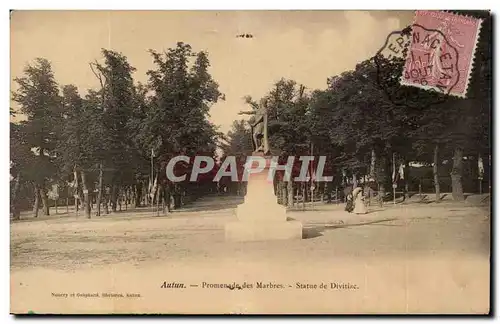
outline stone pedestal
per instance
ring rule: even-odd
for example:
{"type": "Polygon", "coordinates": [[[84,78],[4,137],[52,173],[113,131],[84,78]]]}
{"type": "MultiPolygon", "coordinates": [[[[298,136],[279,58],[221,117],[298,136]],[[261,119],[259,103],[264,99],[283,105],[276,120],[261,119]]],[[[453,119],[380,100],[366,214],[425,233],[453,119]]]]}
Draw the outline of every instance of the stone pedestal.
{"type": "Polygon", "coordinates": [[[244,200],[244,203],[239,205],[236,210],[237,221],[226,224],[225,229],[225,238],[229,241],[249,241],[272,240],[295,239],[302,239],[302,226],[301,222],[288,218],[286,214],[286,207],[278,204],[274,191],[273,182],[268,179],[271,156],[266,159],[266,166],[264,170],[259,173],[249,175],[247,186],[247,193],[244,200]]]}

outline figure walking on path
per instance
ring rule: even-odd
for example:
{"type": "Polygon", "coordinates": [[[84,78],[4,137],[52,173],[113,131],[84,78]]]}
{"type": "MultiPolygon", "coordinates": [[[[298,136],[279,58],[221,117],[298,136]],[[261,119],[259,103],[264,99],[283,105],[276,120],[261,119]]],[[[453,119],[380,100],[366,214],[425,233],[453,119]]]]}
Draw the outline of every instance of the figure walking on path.
{"type": "Polygon", "coordinates": [[[354,204],[354,208],[353,212],[356,214],[366,214],[367,212],[366,207],[364,201],[363,190],[361,187],[357,187],[353,192],[352,197],[353,195],[354,204]]]}
{"type": "Polygon", "coordinates": [[[346,204],[345,211],[346,211],[350,213],[353,211],[354,207],[353,196],[351,192],[347,192],[346,197],[346,204]]]}

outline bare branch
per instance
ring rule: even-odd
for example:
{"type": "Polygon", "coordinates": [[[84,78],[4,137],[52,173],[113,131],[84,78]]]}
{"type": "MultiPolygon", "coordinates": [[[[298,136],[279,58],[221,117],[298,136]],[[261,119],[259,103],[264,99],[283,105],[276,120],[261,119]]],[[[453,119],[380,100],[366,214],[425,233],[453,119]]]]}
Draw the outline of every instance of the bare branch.
{"type": "Polygon", "coordinates": [[[106,77],[104,75],[105,81],[104,83],[102,79],[103,77],[102,73],[99,68],[99,64],[98,64],[96,60],[94,63],[89,63],[89,65],[93,73],[99,81],[101,86],[101,101],[102,109],[105,110],[106,110],[105,105],[105,97],[104,95],[105,91],[105,87],[107,83],[106,81],[107,81],[106,77]],[[99,73],[98,73],[94,70],[93,65],[95,65],[97,69],[99,69],[99,73]]]}
{"type": "Polygon", "coordinates": [[[93,73],[99,81],[102,89],[104,89],[104,85],[102,79],[102,75],[98,74],[95,70],[94,71],[93,64],[95,64],[97,68],[97,64],[98,66],[97,62],[95,63],[91,63],[93,62],[89,63],[89,65],[93,73]]]}

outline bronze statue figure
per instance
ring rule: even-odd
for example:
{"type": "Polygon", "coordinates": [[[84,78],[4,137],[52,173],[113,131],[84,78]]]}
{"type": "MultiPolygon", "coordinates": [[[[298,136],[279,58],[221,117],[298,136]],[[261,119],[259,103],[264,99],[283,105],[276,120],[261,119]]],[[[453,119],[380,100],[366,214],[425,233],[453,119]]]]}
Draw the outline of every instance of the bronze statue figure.
{"type": "Polygon", "coordinates": [[[265,155],[270,154],[270,150],[268,142],[267,121],[267,100],[263,98],[258,105],[255,110],[249,111],[240,112],[239,115],[255,115],[254,123],[250,123],[252,136],[252,141],[254,152],[255,153],[261,152],[265,155]]]}

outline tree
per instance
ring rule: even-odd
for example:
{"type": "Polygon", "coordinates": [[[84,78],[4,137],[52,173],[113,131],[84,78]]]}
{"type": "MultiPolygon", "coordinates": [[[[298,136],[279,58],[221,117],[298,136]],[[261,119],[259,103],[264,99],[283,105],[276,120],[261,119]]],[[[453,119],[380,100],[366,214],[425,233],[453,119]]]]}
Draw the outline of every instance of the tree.
{"type": "MultiPolygon", "coordinates": [[[[33,178],[33,171],[31,167],[34,163],[34,155],[29,146],[26,140],[25,131],[25,122],[17,123],[10,122],[10,173],[12,178],[11,181],[14,181],[14,185],[11,189],[11,210],[14,219],[19,220],[20,218],[20,189],[22,184],[33,178]]],[[[10,112],[11,117],[15,115],[15,114],[11,107],[10,112]]]]}
{"type": "Polygon", "coordinates": [[[242,172],[241,172],[247,157],[251,155],[253,150],[252,143],[252,136],[250,128],[248,126],[248,122],[244,120],[235,120],[232,125],[232,127],[225,137],[225,141],[221,146],[223,153],[220,163],[222,164],[227,157],[234,156],[236,160],[238,169],[238,182],[235,188],[229,185],[231,179],[224,177],[219,182],[224,186],[228,186],[231,190],[235,190],[239,194],[243,194],[244,190],[244,183],[242,183],[242,172]]]}
{"type": "Polygon", "coordinates": [[[79,94],[77,88],[73,85],[63,86],[64,124],[57,150],[62,174],[73,174],[73,182],[75,185],[75,193],[83,203],[86,217],[91,218],[91,184],[92,172],[95,171],[102,149],[100,142],[104,139],[103,128],[101,127],[102,119],[102,113],[96,107],[96,94],[91,90],[87,96],[87,100],[82,99],[79,94]]]}
{"type": "MultiPolygon", "coordinates": [[[[210,107],[222,97],[217,84],[208,72],[209,62],[207,52],[193,52],[190,45],[179,42],[175,48],[170,48],[163,55],[151,50],[150,51],[157,69],[148,71],[149,80],[148,87],[153,94],[148,100],[148,107],[142,124],[137,134],[142,145],[150,151],[158,152],[156,163],[157,174],[166,175],[163,168],[173,156],[180,154],[193,156],[197,154],[208,154],[214,157],[217,141],[221,135],[207,119],[210,107]],[[190,60],[194,57],[194,63],[190,60]]],[[[162,184],[161,192],[166,190],[174,192],[177,208],[181,202],[179,192],[189,186],[189,183],[179,184],[171,184],[165,179],[159,179],[162,184]]]]}
{"type": "Polygon", "coordinates": [[[18,85],[18,89],[12,93],[12,99],[19,104],[21,112],[28,118],[23,128],[23,132],[25,136],[26,144],[37,156],[35,161],[38,172],[34,180],[35,192],[35,205],[34,207],[35,217],[38,217],[39,201],[40,196],[43,204],[44,215],[49,215],[49,208],[46,184],[56,174],[56,167],[54,163],[54,152],[62,123],[62,114],[61,99],[59,95],[59,90],[53,74],[50,62],[42,58],[37,58],[33,64],[26,66],[23,77],[13,79],[18,85]]]}
{"type": "Polygon", "coordinates": [[[239,155],[243,155],[247,156],[252,154],[252,149],[251,140],[252,142],[251,132],[245,120],[235,120],[232,125],[231,129],[228,133],[226,137],[226,142],[222,147],[224,154],[228,156],[231,155],[235,156],[239,155]]]}
{"type": "Polygon", "coordinates": [[[134,204],[137,207],[141,206],[142,197],[147,195],[147,180],[150,175],[150,160],[151,151],[149,147],[145,142],[149,135],[143,132],[143,127],[150,108],[150,102],[147,96],[148,89],[146,85],[138,83],[135,88],[134,103],[131,117],[128,122],[127,126],[132,142],[132,159],[131,163],[133,167],[133,171],[135,179],[133,180],[134,194],[135,199],[134,204]]]}
{"type": "Polygon", "coordinates": [[[100,165],[104,164],[107,170],[109,170],[111,195],[110,199],[112,211],[116,212],[119,193],[122,185],[130,184],[134,178],[133,169],[130,163],[132,160],[132,151],[133,143],[128,126],[134,107],[132,105],[136,103],[135,88],[132,75],[135,70],[128,62],[126,57],[122,54],[114,51],[103,49],[102,54],[104,58],[104,64],[95,63],[91,63],[91,68],[100,81],[101,87],[99,95],[101,99],[102,115],[102,129],[104,133],[105,145],[105,154],[101,154],[102,158],[100,165]]]}

